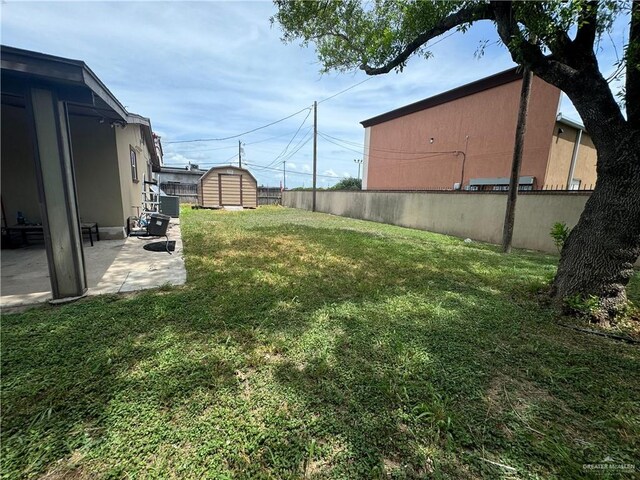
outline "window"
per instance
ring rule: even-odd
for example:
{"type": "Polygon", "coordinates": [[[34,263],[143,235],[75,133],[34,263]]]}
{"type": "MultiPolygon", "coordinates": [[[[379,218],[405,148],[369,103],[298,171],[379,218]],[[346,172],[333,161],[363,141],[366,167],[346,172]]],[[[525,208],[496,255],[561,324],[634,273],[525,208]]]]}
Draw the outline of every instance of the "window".
{"type": "Polygon", "coordinates": [[[130,145],[130,155],[131,169],[132,181],[137,182],[138,182],[138,178],[137,159],[136,152],[130,145]]]}

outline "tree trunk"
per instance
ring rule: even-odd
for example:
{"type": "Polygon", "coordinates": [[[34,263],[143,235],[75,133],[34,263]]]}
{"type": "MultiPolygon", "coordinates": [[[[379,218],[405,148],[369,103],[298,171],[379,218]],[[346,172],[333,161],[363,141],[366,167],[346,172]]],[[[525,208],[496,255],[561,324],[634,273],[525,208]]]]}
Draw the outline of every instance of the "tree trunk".
{"type": "Polygon", "coordinates": [[[562,250],[557,273],[551,292],[558,304],[563,304],[566,299],[579,295],[583,300],[595,296],[598,300],[598,307],[590,312],[596,320],[607,320],[616,316],[626,303],[625,287],[633,274],[633,265],[640,254],[640,133],[623,124],[614,138],[597,138],[593,140],[598,146],[598,177],[596,187],[588,201],[578,223],[569,236],[562,250]]]}
{"type": "Polygon", "coordinates": [[[531,89],[532,77],[532,71],[525,65],[523,74],[517,123],[512,164],[503,231],[502,244],[502,249],[504,253],[511,253],[513,232],[515,220],[515,211],[519,187],[519,181],[526,128],[529,101],[531,89]]]}

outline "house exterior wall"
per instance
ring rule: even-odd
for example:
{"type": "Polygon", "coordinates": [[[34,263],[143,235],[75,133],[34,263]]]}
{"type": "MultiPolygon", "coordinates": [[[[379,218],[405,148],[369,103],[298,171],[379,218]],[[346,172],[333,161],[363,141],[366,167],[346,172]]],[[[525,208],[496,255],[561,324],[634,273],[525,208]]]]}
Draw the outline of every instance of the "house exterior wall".
{"type": "Polygon", "coordinates": [[[120,179],[120,185],[122,200],[122,213],[121,211],[123,226],[129,216],[137,216],[140,212],[142,208],[142,201],[143,181],[150,168],[151,158],[149,151],[144,141],[141,131],[140,126],[136,124],[128,124],[123,127],[115,127],[116,144],[120,179]],[[137,160],[137,170],[138,180],[134,181],[132,177],[131,168],[130,152],[131,148],[135,148],[137,160]]]}
{"type": "MultiPolygon", "coordinates": [[[[569,170],[578,131],[577,129],[562,123],[557,122],[554,131],[545,181],[545,187],[550,188],[567,184],[569,170]],[[558,133],[560,127],[564,132],[558,133]]],[[[578,155],[573,175],[573,179],[579,179],[581,182],[580,188],[588,188],[592,185],[595,185],[597,176],[596,169],[597,153],[592,141],[587,133],[583,132],[580,144],[578,151],[578,155]]]]}
{"type": "MultiPolygon", "coordinates": [[[[499,86],[370,126],[365,173],[367,189],[394,190],[451,189],[457,181],[467,186],[470,179],[481,178],[508,177],[510,172],[522,79],[499,86]],[[444,152],[466,152],[466,157],[461,153],[445,153],[444,152]],[[461,171],[464,159],[464,177],[461,171]]],[[[552,135],[560,94],[559,90],[535,76],[533,80],[524,148],[521,175],[535,177],[534,189],[539,187],[544,180],[551,146],[549,140],[552,135]]]]}
{"type": "Polygon", "coordinates": [[[22,212],[27,221],[33,223],[38,223],[42,221],[38,196],[33,152],[25,108],[2,104],[1,110],[1,178],[2,200],[7,218],[7,225],[15,225],[18,211],[22,212]]]}
{"type": "Polygon", "coordinates": [[[120,174],[118,166],[115,135],[114,130],[107,122],[100,124],[98,118],[88,117],[70,116],[70,124],[80,218],[86,222],[97,222],[104,230],[108,227],[123,227],[122,200],[120,185],[120,174]]]}
{"type": "MultiPolygon", "coordinates": [[[[136,198],[140,204],[140,193],[130,193],[136,187],[130,188],[131,180],[128,152],[126,158],[126,173],[122,167],[123,161],[117,148],[116,129],[110,127],[108,123],[100,124],[98,118],[70,115],[69,120],[79,214],[82,221],[98,223],[102,238],[122,238],[129,210],[123,205],[123,191],[127,191],[130,199],[136,198]],[[122,177],[125,172],[127,177],[122,177]]],[[[1,147],[2,169],[2,197],[9,226],[15,224],[17,212],[21,211],[29,223],[38,223],[42,222],[37,190],[36,175],[31,141],[28,128],[26,109],[9,105],[2,105],[2,143],[1,147]]],[[[130,126],[139,131],[139,126],[130,126]]],[[[142,159],[147,157],[143,155],[138,156],[142,159]]]]}

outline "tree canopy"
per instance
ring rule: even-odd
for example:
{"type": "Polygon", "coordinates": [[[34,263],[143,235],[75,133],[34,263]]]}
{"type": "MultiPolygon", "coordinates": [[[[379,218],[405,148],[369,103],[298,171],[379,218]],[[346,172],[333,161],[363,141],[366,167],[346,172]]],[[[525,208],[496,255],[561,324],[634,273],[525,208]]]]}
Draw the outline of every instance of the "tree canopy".
{"type": "Polygon", "coordinates": [[[448,32],[465,32],[479,21],[492,22],[501,41],[515,62],[566,93],[580,115],[598,153],[597,170],[598,180],[578,223],[565,243],[551,293],[556,300],[597,297],[599,301],[598,315],[607,318],[615,316],[626,303],[625,287],[633,272],[633,265],[640,254],[640,2],[604,0],[536,1],[415,1],[375,0],[364,2],[354,0],[334,1],[275,0],[278,11],[271,20],[282,25],[284,42],[301,40],[303,47],[313,43],[324,70],[346,71],[360,69],[370,76],[403,70],[411,57],[430,58],[429,42],[448,32]],[[603,76],[596,54],[598,39],[611,29],[614,21],[620,14],[629,17],[627,41],[615,72],[607,78],[603,76]],[[619,105],[609,85],[613,78],[624,79],[619,105]]]}
{"type": "Polygon", "coordinates": [[[329,189],[333,190],[362,190],[362,180],[357,178],[349,177],[341,180],[334,185],[329,189]]]}
{"type": "MultiPolygon", "coordinates": [[[[571,84],[575,77],[583,74],[582,67],[587,63],[597,66],[594,53],[594,44],[603,33],[609,30],[618,15],[632,12],[632,2],[616,1],[518,2],[450,1],[444,2],[379,0],[367,3],[355,0],[337,1],[303,1],[275,0],[278,11],[272,19],[283,27],[283,40],[289,42],[300,40],[304,46],[314,43],[324,71],[349,71],[360,69],[371,75],[403,70],[412,56],[430,58],[429,41],[449,31],[466,32],[474,23],[485,20],[494,23],[501,40],[517,63],[530,65],[537,75],[556,85],[571,96],[571,84]]],[[[627,74],[623,96],[637,98],[640,85],[640,32],[638,26],[638,7],[636,3],[629,36],[616,75],[627,74]]],[[[636,117],[637,101],[627,102],[627,118],[636,117]]]]}

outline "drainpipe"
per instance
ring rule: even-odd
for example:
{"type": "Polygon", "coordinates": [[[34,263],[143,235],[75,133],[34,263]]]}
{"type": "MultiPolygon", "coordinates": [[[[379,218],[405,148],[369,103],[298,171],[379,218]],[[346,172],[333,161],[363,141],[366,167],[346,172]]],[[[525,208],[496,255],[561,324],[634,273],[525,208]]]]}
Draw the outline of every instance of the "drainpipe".
{"type": "Polygon", "coordinates": [[[578,129],[573,150],[571,161],[568,174],[567,183],[567,190],[570,190],[573,179],[576,164],[583,130],[582,129],[578,129]]]}

